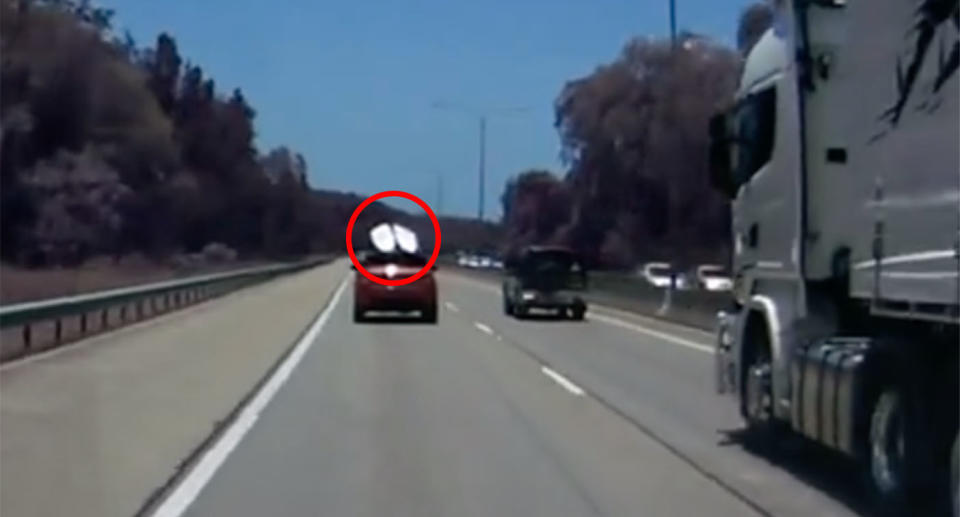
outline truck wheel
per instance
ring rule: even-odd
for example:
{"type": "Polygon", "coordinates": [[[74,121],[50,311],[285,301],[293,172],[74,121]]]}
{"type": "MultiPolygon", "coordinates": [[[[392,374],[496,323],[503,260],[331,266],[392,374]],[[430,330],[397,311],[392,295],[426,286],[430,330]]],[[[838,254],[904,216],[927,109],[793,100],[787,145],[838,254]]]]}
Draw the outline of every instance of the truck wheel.
{"type": "Polygon", "coordinates": [[[953,517],[960,517],[960,432],[958,432],[953,444],[951,456],[950,475],[950,503],[953,517]]]}
{"type": "Polygon", "coordinates": [[[571,315],[573,320],[580,321],[584,320],[585,311],[584,307],[577,306],[571,309],[571,315]]]}
{"type": "Polygon", "coordinates": [[[514,308],[513,306],[507,298],[503,298],[503,306],[504,314],[508,315],[512,315],[514,312],[514,308]]]}
{"type": "Polygon", "coordinates": [[[745,352],[741,388],[741,412],[746,425],[747,437],[753,445],[766,453],[775,453],[780,446],[787,427],[774,416],[773,373],[772,351],[765,326],[756,326],[751,334],[751,349],[745,352]]]}
{"type": "Polygon", "coordinates": [[[744,368],[743,399],[743,414],[749,429],[760,434],[768,434],[773,426],[772,359],[769,348],[764,339],[756,343],[753,355],[744,368]]]}
{"type": "Polygon", "coordinates": [[[518,319],[522,319],[526,317],[527,311],[526,307],[522,305],[516,305],[512,307],[513,311],[512,313],[514,317],[518,319]]]}
{"type": "Polygon", "coordinates": [[[877,503],[880,508],[893,511],[904,506],[907,486],[906,435],[903,400],[898,390],[889,387],[878,398],[873,408],[870,421],[868,451],[868,469],[870,485],[877,498],[877,503]]]}

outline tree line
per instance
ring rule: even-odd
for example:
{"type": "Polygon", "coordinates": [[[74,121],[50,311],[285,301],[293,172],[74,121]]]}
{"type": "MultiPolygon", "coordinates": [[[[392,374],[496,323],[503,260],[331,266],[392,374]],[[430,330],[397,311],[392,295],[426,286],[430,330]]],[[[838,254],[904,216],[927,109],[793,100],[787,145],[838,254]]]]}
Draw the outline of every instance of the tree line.
{"type": "MultiPolygon", "coordinates": [[[[254,146],[256,113],[240,89],[223,92],[201,66],[182,57],[174,36],[162,32],[150,46],[139,46],[129,33],[118,35],[112,26],[113,10],[93,6],[89,0],[0,0],[0,254],[4,260],[30,265],[76,264],[91,256],[140,252],[159,257],[196,252],[216,242],[247,256],[290,257],[320,251],[342,251],[345,224],[361,196],[316,190],[308,185],[308,166],[302,155],[283,146],[261,155],[254,146]]],[[[450,247],[488,248],[500,241],[509,250],[528,243],[566,243],[609,265],[626,265],[643,258],[721,256],[729,239],[727,203],[709,188],[706,178],[707,118],[730,101],[744,53],[770,23],[770,9],[761,4],[744,11],[737,37],[740,53],[696,34],[683,33],[675,44],[661,39],[636,39],[628,42],[615,60],[564,86],[554,104],[565,172],[562,176],[543,170],[525,171],[509,181],[503,194],[503,228],[457,219],[443,221],[450,247]]],[[[376,203],[365,212],[359,226],[398,218],[430,235],[429,224],[376,203]]]]}
{"type": "Polygon", "coordinates": [[[710,188],[708,180],[708,118],[731,103],[744,56],[771,23],[772,14],[768,4],[756,4],[742,11],[735,49],[690,32],[680,34],[675,42],[658,38],[638,38],[628,41],[614,61],[597,67],[590,75],[567,82],[555,101],[555,125],[561,141],[561,156],[565,169],[563,176],[546,170],[527,170],[508,180],[501,198],[508,254],[533,242],[569,245],[603,267],[628,267],[641,260],[664,259],[689,265],[701,261],[724,261],[729,253],[729,207],[726,200],[710,188]]]}
{"type": "Polygon", "coordinates": [[[256,113],[239,88],[224,93],[201,66],[182,57],[173,35],[160,33],[152,46],[139,46],[128,33],[117,37],[111,24],[114,11],[93,6],[88,0],[0,0],[0,90],[0,172],[0,230],[2,259],[30,265],[74,264],[94,255],[121,256],[135,251],[157,256],[195,252],[214,242],[243,254],[278,257],[342,248],[342,229],[357,201],[355,196],[337,196],[309,189],[306,164],[303,156],[282,146],[260,156],[254,146],[256,113]]]}

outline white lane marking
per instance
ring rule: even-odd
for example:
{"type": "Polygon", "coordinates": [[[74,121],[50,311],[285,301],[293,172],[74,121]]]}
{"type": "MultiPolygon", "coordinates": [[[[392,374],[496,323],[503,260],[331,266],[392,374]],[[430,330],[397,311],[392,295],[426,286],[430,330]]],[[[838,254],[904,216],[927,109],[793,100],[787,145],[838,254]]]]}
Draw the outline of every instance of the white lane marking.
{"type": "Polygon", "coordinates": [[[493,329],[486,325],[480,322],[479,322],[474,321],[474,326],[479,330],[489,335],[494,335],[494,333],[493,329]]]}
{"type": "Polygon", "coordinates": [[[709,341],[714,338],[714,334],[695,327],[689,327],[673,322],[661,319],[658,319],[641,314],[627,311],[600,304],[590,304],[590,314],[598,314],[594,308],[619,316],[621,320],[627,321],[631,320],[643,322],[649,325],[657,325],[663,327],[673,328],[689,334],[698,334],[704,339],[709,341]]]}
{"type": "MultiPolygon", "coordinates": [[[[713,354],[715,350],[711,346],[682,338],[665,332],[654,330],[638,324],[601,314],[593,310],[588,310],[589,319],[605,323],[659,338],[665,341],[702,352],[713,354]]],[[[680,326],[669,322],[658,320],[599,304],[590,304],[607,312],[624,314],[631,318],[657,322],[658,324],[680,326]]],[[[458,275],[457,280],[470,284],[487,291],[499,294],[499,290],[495,287],[485,283],[458,275]]],[[[705,339],[711,339],[713,335],[698,329],[685,327],[681,327],[684,331],[695,332],[703,335],[705,339]]]]}
{"type": "Polygon", "coordinates": [[[451,302],[445,302],[445,307],[452,312],[456,312],[454,313],[460,312],[458,307],[454,304],[451,302]]]}
{"type": "Polygon", "coordinates": [[[604,315],[592,311],[588,313],[590,319],[655,337],[672,343],[705,353],[714,353],[713,347],[685,339],[669,334],[647,328],[637,324],[632,323],[604,315]]]}
{"type": "Polygon", "coordinates": [[[201,491],[255,423],[264,409],[284,384],[315,341],[330,317],[349,281],[345,278],[338,287],[329,303],[283,362],[263,385],[211,448],[206,451],[197,464],[153,513],[153,517],[180,517],[198,496],[201,491]]]}
{"type": "Polygon", "coordinates": [[[581,396],[585,393],[583,389],[559,373],[544,365],[541,366],[541,372],[549,377],[562,387],[574,395],[581,396]]]}
{"type": "MultiPolygon", "coordinates": [[[[712,339],[713,334],[698,328],[685,326],[670,321],[654,318],[637,313],[618,309],[610,306],[597,303],[589,303],[590,307],[595,307],[604,311],[625,316],[634,319],[642,320],[665,326],[672,326],[680,329],[685,332],[698,333],[703,335],[705,339],[712,339]]],[[[497,294],[501,294],[500,288],[487,283],[460,275],[454,274],[456,281],[472,285],[480,289],[497,294]]]]}

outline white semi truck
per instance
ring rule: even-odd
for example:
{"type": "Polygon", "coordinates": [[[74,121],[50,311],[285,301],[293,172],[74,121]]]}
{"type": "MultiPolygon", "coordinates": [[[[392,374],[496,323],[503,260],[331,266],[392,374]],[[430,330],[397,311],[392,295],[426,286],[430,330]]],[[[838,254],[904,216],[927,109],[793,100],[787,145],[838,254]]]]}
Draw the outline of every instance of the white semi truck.
{"type": "Polygon", "coordinates": [[[775,2],[775,22],[747,56],[734,106],[711,120],[711,182],[732,200],[734,300],[729,311],[720,312],[716,348],[718,391],[731,394],[750,430],[771,438],[792,431],[864,462],[865,478],[885,510],[921,502],[938,501],[958,515],[958,323],[960,316],[960,111],[957,68],[960,57],[958,0],[782,0],[775,2]]]}

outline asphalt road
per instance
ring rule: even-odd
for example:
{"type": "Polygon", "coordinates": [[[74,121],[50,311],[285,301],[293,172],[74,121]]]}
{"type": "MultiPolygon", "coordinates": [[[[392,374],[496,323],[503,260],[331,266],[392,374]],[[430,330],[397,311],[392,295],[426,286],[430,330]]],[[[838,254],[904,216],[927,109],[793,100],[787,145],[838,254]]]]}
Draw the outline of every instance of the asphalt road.
{"type": "Polygon", "coordinates": [[[849,471],[842,463],[813,458],[807,447],[760,454],[738,438],[739,421],[725,400],[713,394],[712,359],[705,333],[600,308],[592,310],[585,322],[511,319],[503,315],[496,286],[444,273],[439,279],[441,312],[438,326],[393,321],[358,325],[351,320],[352,293],[349,284],[305,344],[288,377],[274,383],[275,397],[261,400],[263,408],[226,432],[160,511],[182,506],[193,516],[277,515],[389,516],[638,516],[853,515],[857,509],[849,471]]]}

